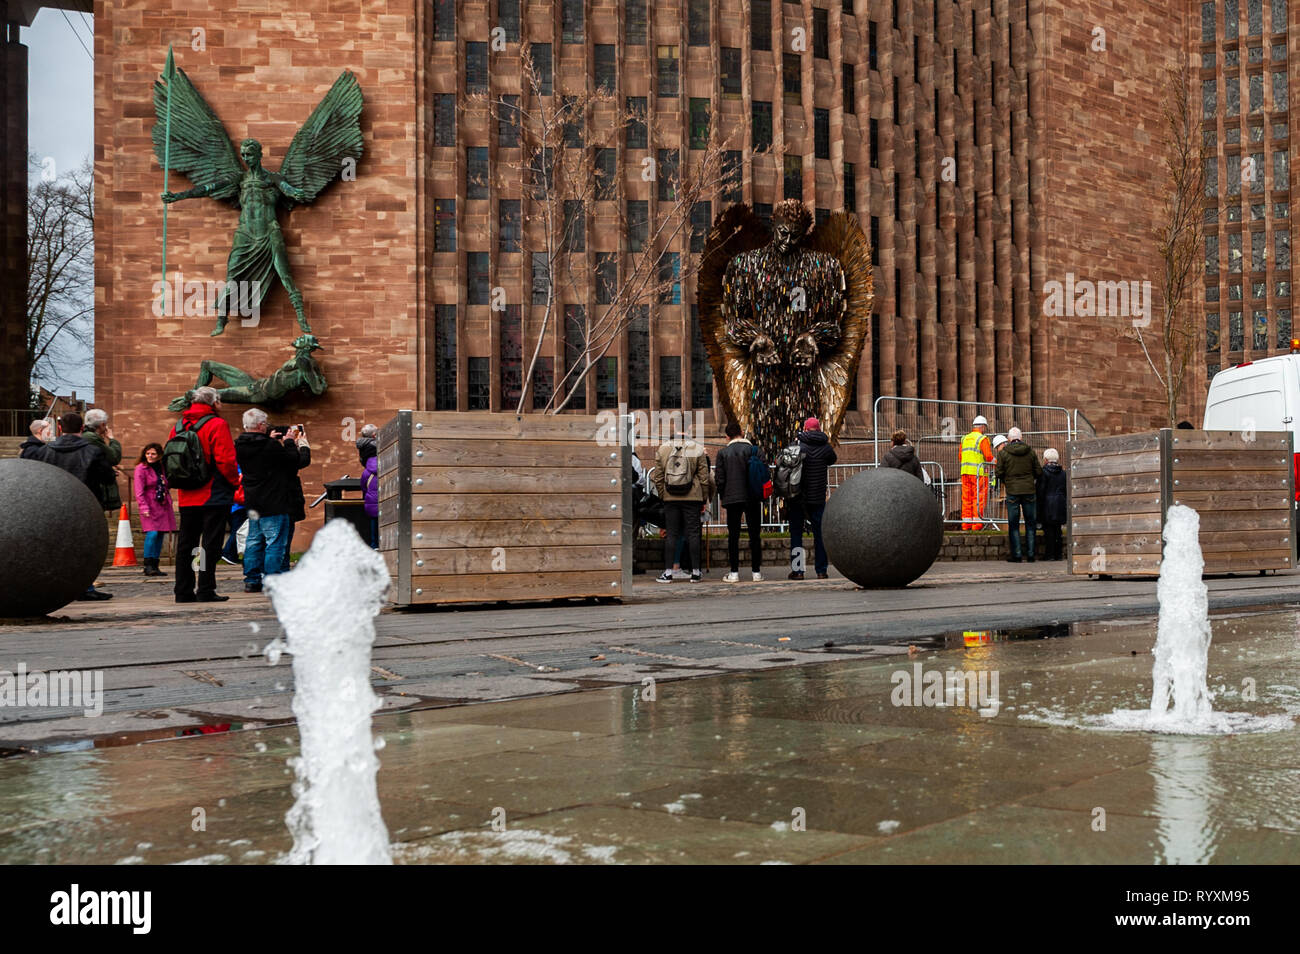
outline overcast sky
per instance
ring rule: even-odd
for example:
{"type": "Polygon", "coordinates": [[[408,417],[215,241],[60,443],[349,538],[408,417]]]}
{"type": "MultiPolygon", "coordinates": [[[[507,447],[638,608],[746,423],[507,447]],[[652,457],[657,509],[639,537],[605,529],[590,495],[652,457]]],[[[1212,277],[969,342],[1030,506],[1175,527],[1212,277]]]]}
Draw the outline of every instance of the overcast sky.
{"type": "MultiPolygon", "coordinates": [[[[88,15],[45,8],[39,12],[32,26],[22,30],[22,40],[29,49],[29,150],[40,160],[52,159],[57,173],[62,176],[93,156],[93,65],[92,18],[88,15]]],[[[93,398],[92,356],[87,352],[83,364],[68,372],[66,381],[41,381],[46,387],[59,388],[62,394],[75,387],[79,397],[93,398]]]]}

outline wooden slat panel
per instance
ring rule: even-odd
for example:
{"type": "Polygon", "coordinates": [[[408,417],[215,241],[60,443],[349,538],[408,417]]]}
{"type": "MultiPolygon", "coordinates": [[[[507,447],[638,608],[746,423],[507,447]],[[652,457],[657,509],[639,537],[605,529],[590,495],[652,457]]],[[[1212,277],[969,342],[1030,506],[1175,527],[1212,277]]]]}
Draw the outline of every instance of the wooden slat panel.
{"type": "Polygon", "coordinates": [[[1246,449],[1199,449],[1191,450],[1174,448],[1171,464],[1176,477],[1183,470],[1275,471],[1284,475],[1294,465],[1291,456],[1274,448],[1251,448],[1248,444],[1246,449]]]}
{"type": "Polygon", "coordinates": [[[617,472],[621,470],[620,447],[600,447],[593,442],[468,439],[420,439],[412,440],[412,477],[418,477],[423,467],[471,466],[478,467],[539,467],[548,468],[589,467],[607,467],[617,472]]]}
{"type": "Polygon", "coordinates": [[[589,571],[607,568],[612,572],[621,571],[621,542],[615,538],[610,538],[610,543],[603,546],[561,546],[527,547],[504,545],[498,547],[429,549],[417,549],[413,551],[412,577],[454,574],[477,574],[492,575],[531,572],[548,573],[563,571],[589,571]]]}
{"type": "Polygon", "coordinates": [[[554,467],[503,466],[499,467],[468,466],[464,467],[422,467],[414,471],[424,482],[419,488],[421,494],[444,493],[546,493],[564,495],[598,493],[621,494],[622,472],[608,467],[566,467],[558,473],[554,467]]]}
{"type": "Polygon", "coordinates": [[[1235,572],[1256,572],[1260,570],[1290,568],[1290,550],[1280,549],[1278,550],[1258,550],[1247,552],[1238,552],[1210,554],[1206,556],[1204,573],[1209,574],[1235,572]]]}
{"type": "Polygon", "coordinates": [[[1283,509],[1289,511],[1291,507],[1286,494],[1277,490],[1255,491],[1239,491],[1229,485],[1220,491],[1208,491],[1178,492],[1174,494],[1174,503],[1191,507],[1203,515],[1210,511],[1253,511],[1269,509],[1283,509]]]}
{"type": "Polygon", "coordinates": [[[606,519],[620,517],[622,512],[622,492],[615,494],[549,494],[545,493],[485,494],[464,493],[458,494],[433,494],[417,493],[412,495],[412,517],[413,521],[466,519],[473,520],[500,520],[511,519],[522,521],[537,519],[547,520],[581,518],[606,519]]]}
{"type": "Polygon", "coordinates": [[[1276,472],[1264,472],[1260,471],[1226,474],[1221,471],[1194,470],[1178,472],[1175,476],[1175,483],[1172,489],[1175,495],[1184,492],[1196,491],[1249,490],[1275,490],[1285,500],[1291,483],[1287,475],[1276,472]]]}
{"type": "Polygon", "coordinates": [[[1071,479],[1070,493],[1072,498],[1105,495],[1158,493],[1160,481],[1159,474],[1142,474],[1105,477],[1071,479]]]}
{"type": "Polygon", "coordinates": [[[1160,513],[1161,504],[1159,492],[1141,494],[1124,494],[1081,497],[1071,501],[1071,518],[1093,515],[1120,514],[1160,513]]]}
{"type": "Polygon", "coordinates": [[[1070,523],[1071,533],[1078,536],[1103,533],[1133,533],[1154,534],[1158,539],[1162,529],[1161,515],[1158,511],[1148,513],[1083,516],[1073,514],[1070,523]]]}
{"type": "MultiPolygon", "coordinates": [[[[1202,532],[1198,538],[1203,554],[1260,550],[1284,550],[1290,547],[1290,531],[1261,529],[1243,532],[1228,530],[1202,532]]],[[[1112,532],[1106,533],[1074,534],[1079,549],[1091,553],[1095,547],[1100,546],[1111,552],[1159,552],[1162,538],[1157,534],[1112,532]]]]}
{"type": "Polygon", "coordinates": [[[432,437],[437,438],[548,441],[552,440],[585,442],[594,445],[599,438],[608,441],[617,450],[616,414],[612,411],[605,415],[561,415],[527,414],[518,416],[512,413],[486,412],[416,412],[412,414],[412,436],[418,438],[432,437]]]}
{"type": "Polygon", "coordinates": [[[412,523],[412,548],[429,549],[452,547],[536,546],[578,546],[603,545],[616,542],[621,538],[622,520],[610,519],[501,520],[463,521],[418,521],[412,523]]]}
{"type": "Polygon", "coordinates": [[[1207,511],[1200,513],[1200,533],[1203,538],[1207,533],[1217,531],[1241,534],[1253,531],[1289,531],[1291,526],[1291,514],[1289,508],[1284,507],[1257,511],[1233,511],[1225,512],[1207,511]]]}
{"type": "Polygon", "coordinates": [[[1143,473],[1158,473],[1160,469],[1160,454],[1157,449],[1143,452],[1090,458],[1080,461],[1072,461],[1069,473],[1071,478],[1078,479],[1090,477],[1143,473]]]}
{"type": "Polygon", "coordinates": [[[1100,545],[1108,554],[1119,553],[1160,553],[1162,548],[1160,533],[1133,533],[1113,532],[1115,533],[1083,534],[1075,535],[1071,545],[1073,550],[1075,542],[1079,550],[1091,553],[1100,545]]]}
{"type": "Polygon", "coordinates": [[[609,571],[511,574],[507,573],[448,576],[412,577],[412,601],[417,604],[568,598],[621,595],[621,574],[616,568],[609,571]]]}
{"type": "Polygon", "coordinates": [[[1124,555],[1120,554],[1107,554],[1104,569],[1099,569],[1094,556],[1090,552],[1071,556],[1071,573],[1083,575],[1100,573],[1111,575],[1158,575],[1161,560],[1159,555],[1143,554],[1124,555]]]}
{"type": "Polygon", "coordinates": [[[1158,449],[1159,432],[1146,432],[1138,434],[1069,442],[1070,459],[1074,464],[1084,459],[1117,455],[1158,449]]]}
{"type": "Polygon", "coordinates": [[[1241,431],[1221,431],[1175,430],[1171,446],[1175,452],[1185,449],[1205,448],[1228,449],[1240,449],[1263,448],[1284,450],[1289,444],[1289,434],[1285,432],[1256,432],[1253,441],[1244,441],[1241,431]]]}

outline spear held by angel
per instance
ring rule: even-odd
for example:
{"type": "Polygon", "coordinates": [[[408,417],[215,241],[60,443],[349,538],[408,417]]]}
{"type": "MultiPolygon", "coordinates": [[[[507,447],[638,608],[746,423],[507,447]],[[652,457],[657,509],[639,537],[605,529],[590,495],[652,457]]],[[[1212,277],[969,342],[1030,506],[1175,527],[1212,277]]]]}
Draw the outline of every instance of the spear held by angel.
{"type": "Polygon", "coordinates": [[[237,153],[220,120],[182,70],[177,68],[169,49],[165,71],[154,86],[154,105],[158,120],[151,133],[155,152],[163,167],[183,174],[196,185],[187,191],[162,193],[165,204],[189,198],[209,197],[228,202],[241,211],[227,264],[226,283],[216,303],[217,323],[211,335],[221,335],[228,321],[231,295],[239,288],[256,290],[253,299],[259,307],[277,275],[284,284],[303,333],[312,332],[305,318],[302,294],[293,281],[277,211],[311,203],[339,174],[362,157],[363,139],[359,121],[364,101],[356,77],[349,70],[341,74],[293,139],[278,173],[262,166],[262,146],[256,139],[244,139],[237,153]]]}

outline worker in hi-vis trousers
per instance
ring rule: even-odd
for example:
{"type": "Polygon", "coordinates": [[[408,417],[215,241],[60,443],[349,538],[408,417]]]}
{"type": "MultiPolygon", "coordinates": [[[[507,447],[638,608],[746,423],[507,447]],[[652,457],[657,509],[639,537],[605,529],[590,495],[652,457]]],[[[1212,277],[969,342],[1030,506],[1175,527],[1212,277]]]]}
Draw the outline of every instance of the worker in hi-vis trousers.
{"type": "Polygon", "coordinates": [[[974,418],[971,431],[963,437],[960,449],[960,467],[962,498],[962,530],[982,530],[984,526],[982,520],[988,496],[989,483],[987,463],[995,460],[991,444],[985,433],[988,423],[983,414],[974,418]]]}

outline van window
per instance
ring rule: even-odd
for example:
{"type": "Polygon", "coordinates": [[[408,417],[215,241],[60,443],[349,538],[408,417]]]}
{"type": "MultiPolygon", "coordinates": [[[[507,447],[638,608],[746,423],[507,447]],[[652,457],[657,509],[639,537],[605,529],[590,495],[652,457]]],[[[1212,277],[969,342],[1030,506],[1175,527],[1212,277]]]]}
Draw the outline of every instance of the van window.
{"type": "Polygon", "coordinates": [[[1213,382],[1207,400],[1205,430],[1240,430],[1252,419],[1256,429],[1266,431],[1287,429],[1282,420],[1286,416],[1284,395],[1281,389],[1284,381],[1283,370],[1279,365],[1261,369],[1262,373],[1235,375],[1225,381],[1221,376],[1213,382]]]}

